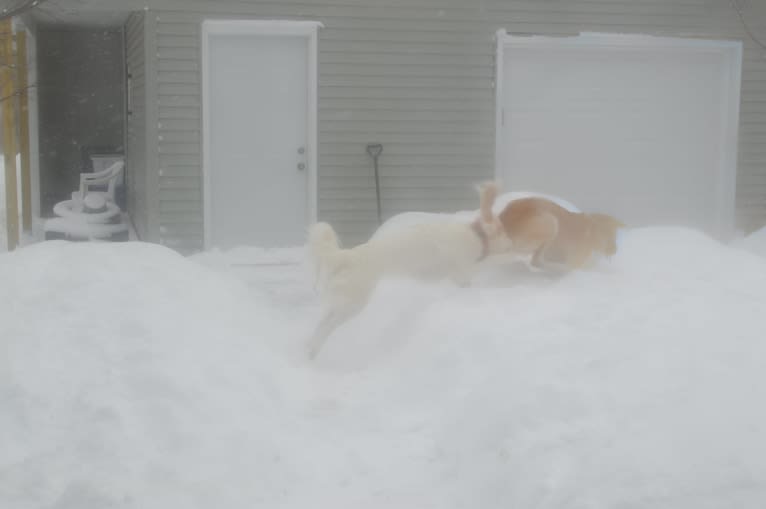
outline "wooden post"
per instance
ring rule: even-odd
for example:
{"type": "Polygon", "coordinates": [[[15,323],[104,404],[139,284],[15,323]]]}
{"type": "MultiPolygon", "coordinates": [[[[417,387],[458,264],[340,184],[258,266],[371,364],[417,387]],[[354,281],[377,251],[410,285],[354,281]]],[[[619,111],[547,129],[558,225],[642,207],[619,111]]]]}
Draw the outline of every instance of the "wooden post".
{"type": "Polygon", "coordinates": [[[32,228],[32,201],[30,155],[28,102],[28,78],[26,32],[23,28],[16,36],[17,87],[19,94],[19,141],[22,207],[22,228],[24,232],[30,232],[32,228]]]}
{"type": "Polygon", "coordinates": [[[13,67],[13,46],[12,23],[11,19],[0,20],[0,65],[0,96],[2,100],[0,107],[2,111],[2,121],[3,153],[5,164],[6,210],[7,246],[9,251],[14,250],[19,244],[19,231],[16,162],[15,131],[16,127],[15,116],[15,104],[13,67]]]}

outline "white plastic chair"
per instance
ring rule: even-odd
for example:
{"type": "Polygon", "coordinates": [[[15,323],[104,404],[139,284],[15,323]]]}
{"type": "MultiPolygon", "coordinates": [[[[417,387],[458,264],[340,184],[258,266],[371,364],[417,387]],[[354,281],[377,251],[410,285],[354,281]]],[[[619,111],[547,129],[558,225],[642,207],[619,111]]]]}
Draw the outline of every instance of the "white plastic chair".
{"type": "Polygon", "coordinates": [[[115,190],[124,169],[124,160],[118,160],[103,170],[90,173],[81,173],[79,190],[72,192],[72,199],[59,202],[54,206],[53,211],[56,217],[46,220],[44,224],[45,239],[62,238],[128,240],[128,226],[121,216],[121,210],[115,202],[115,190]],[[104,186],[106,190],[93,190],[104,186]],[[85,210],[86,203],[89,210],[85,210]]]}
{"type": "Polygon", "coordinates": [[[114,203],[115,199],[115,191],[118,180],[121,175],[124,168],[124,161],[120,160],[115,162],[107,168],[99,172],[85,173],[80,173],[80,181],[79,190],[72,193],[72,198],[73,204],[77,209],[81,208],[86,195],[93,193],[97,193],[103,196],[109,202],[114,203]],[[95,191],[91,188],[106,185],[106,191],[95,191]]]}

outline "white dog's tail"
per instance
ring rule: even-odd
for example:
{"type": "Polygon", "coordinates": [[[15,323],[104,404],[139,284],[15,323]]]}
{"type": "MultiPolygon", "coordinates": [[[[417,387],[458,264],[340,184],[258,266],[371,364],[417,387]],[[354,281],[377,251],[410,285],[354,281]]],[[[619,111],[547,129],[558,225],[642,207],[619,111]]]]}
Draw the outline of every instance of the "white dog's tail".
{"type": "Polygon", "coordinates": [[[336,233],[330,224],[323,222],[319,222],[310,227],[308,238],[308,247],[311,258],[314,264],[315,274],[315,284],[319,285],[321,278],[326,278],[334,272],[335,268],[343,257],[345,250],[341,249],[336,233]]]}

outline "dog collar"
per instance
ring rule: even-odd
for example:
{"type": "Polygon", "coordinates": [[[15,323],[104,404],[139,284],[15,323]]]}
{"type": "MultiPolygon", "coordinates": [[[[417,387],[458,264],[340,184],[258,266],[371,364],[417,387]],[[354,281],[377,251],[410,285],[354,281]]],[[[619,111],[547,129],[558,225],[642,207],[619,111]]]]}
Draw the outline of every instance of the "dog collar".
{"type": "Polygon", "coordinates": [[[482,244],[482,252],[477,261],[481,261],[485,259],[489,254],[489,241],[488,237],[486,233],[481,226],[479,218],[471,223],[471,228],[476,234],[479,238],[482,244]]]}

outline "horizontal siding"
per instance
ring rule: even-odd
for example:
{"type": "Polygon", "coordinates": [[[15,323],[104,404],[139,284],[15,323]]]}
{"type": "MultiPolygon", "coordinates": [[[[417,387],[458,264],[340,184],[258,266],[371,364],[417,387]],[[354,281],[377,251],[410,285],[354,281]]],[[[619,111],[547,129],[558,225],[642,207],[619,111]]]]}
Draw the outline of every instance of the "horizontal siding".
{"type": "MultiPolygon", "coordinates": [[[[458,0],[308,0],[236,1],[166,0],[154,3],[163,7],[149,12],[156,24],[156,58],[160,234],[164,243],[186,250],[202,247],[201,190],[200,22],[206,18],[315,19],[325,24],[319,35],[319,217],[334,223],[347,244],[365,239],[375,226],[375,199],[371,160],[365,153],[365,145],[372,141],[384,143],[381,165],[384,216],[408,210],[442,211],[475,208],[474,183],[491,176],[494,164],[494,32],[502,27],[519,34],[570,35],[585,31],[622,32],[744,40],[744,55],[738,189],[738,214],[741,227],[749,230],[766,222],[766,60],[761,49],[748,39],[730,2],[717,0],[488,0],[473,2],[458,0]]],[[[753,31],[766,40],[766,12],[751,2],[746,15],[753,31]]]]}
{"type": "Polygon", "coordinates": [[[133,222],[137,234],[140,239],[146,238],[148,229],[147,184],[148,171],[146,134],[147,108],[145,64],[145,19],[143,11],[131,15],[125,25],[126,62],[130,79],[130,108],[127,119],[127,160],[126,164],[127,200],[128,212],[133,222]]]}
{"type": "MultiPolygon", "coordinates": [[[[160,158],[170,163],[180,158],[199,156],[199,127],[200,120],[199,23],[206,17],[297,17],[321,20],[326,27],[320,31],[319,76],[319,210],[321,218],[334,222],[347,243],[366,239],[376,223],[375,198],[371,161],[364,151],[368,141],[383,142],[382,170],[383,206],[387,216],[409,209],[450,210],[474,205],[472,183],[490,174],[492,166],[494,113],[492,83],[494,71],[493,34],[479,28],[485,25],[477,8],[456,7],[440,15],[450,23],[446,27],[431,3],[403,2],[395,10],[369,5],[316,5],[259,2],[248,5],[224,5],[212,16],[202,6],[186,8],[183,12],[159,12],[157,23],[160,136],[160,158]],[[424,33],[418,20],[435,19],[437,24],[432,32],[424,33]],[[388,30],[393,27],[403,36],[399,37],[388,30]]],[[[194,182],[184,180],[161,191],[161,202],[192,199],[194,182]]],[[[199,223],[189,215],[189,227],[199,223]]],[[[183,220],[181,213],[174,220],[183,220]]]]}

